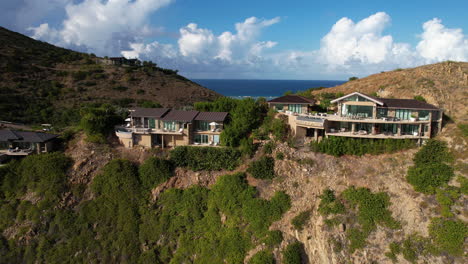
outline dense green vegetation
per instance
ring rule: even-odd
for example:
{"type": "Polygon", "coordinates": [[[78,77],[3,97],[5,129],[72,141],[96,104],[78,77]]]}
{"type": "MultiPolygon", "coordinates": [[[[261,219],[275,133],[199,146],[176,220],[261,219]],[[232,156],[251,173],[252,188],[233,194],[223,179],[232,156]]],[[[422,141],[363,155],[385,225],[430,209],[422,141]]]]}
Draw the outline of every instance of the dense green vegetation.
{"type": "Polygon", "coordinates": [[[162,183],[168,179],[173,175],[174,166],[170,161],[153,157],[149,157],[139,168],[139,177],[141,184],[144,189],[149,190],[153,187],[158,185],[162,183]]]}
{"type": "Polygon", "coordinates": [[[272,157],[268,156],[262,156],[259,160],[251,162],[249,167],[247,170],[254,178],[261,179],[273,179],[275,176],[274,167],[275,161],[272,157]]]}
{"type": "Polygon", "coordinates": [[[221,141],[222,145],[233,147],[239,146],[241,139],[248,137],[254,129],[261,125],[263,119],[267,112],[267,106],[264,100],[258,100],[256,101],[250,98],[239,100],[226,97],[222,97],[212,102],[203,102],[195,103],[195,109],[199,111],[208,111],[229,112],[231,120],[226,124],[222,133],[221,134],[221,141]]]}
{"type": "Polygon", "coordinates": [[[288,134],[287,116],[282,115],[277,118],[275,117],[277,113],[274,110],[270,109],[265,117],[261,126],[253,131],[253,136],[257,139],[263,140],[270,139],[270,134],[272,135],[274,140],[279,141],[283,141],[287,138],[288,134]]]}
{"type": "Polygon", "coordinates": [[[433,218],[429,227],[429,234],[434,243],[434,246],[442,253],[447,253],[451,255],[458,256],[462,256],[464,251],[464,244],[465,240],[468,235],[468,228],[467,224],[460,220],[450,220],[442,218],[433,218]]]}
{"type": "MultiPolygon", "coordinates": [[[[318,210],[324,217],[339,214],[346,214],[346,218],[350,220],[351,227],[347,229],[346,234],[347,240],[349,241],[348,250],[353,253],[356,249],[363,248],[366,244],[367,237],[376,229],[378,225],[393,229],[399,228],[400,224],[392,218],[391,213],[388,209],[390,205],[390,198],[385,192],[373,193],[368,188],[360,188],[350,187],[341,193],[340,197],[345,202],[346,206],[337,198],[332,190],[326,189],[320,197],[321,199],[318,210]]],[[[337,221],[342,221],[343,218],[338,217],[333,219],[326,219],[325,222],[330,226],[337,224],[337,221]]]]}
{"type": "Polygon", "coordinates": [[[437,188],[449,182],[454,175],[453,168],[446,163],[452,162],[452,157],[448,150],[446,143],[442,141],[433,140],[429,140],[416,154],[413,160],[415,165],[408,169],[407,176],[408,182],[413,185],[414,189],[417,191],[429,194],[434,194],[437,188]]]}
{"type": "Polygon", "coordinates": [[[320,197],[321,201],[320,201],[318,210],[322,215],[326,216],[332,214],[340,214],[345,212],[345,208],[344,206],[336,197],[333,190],[329,189],[325,189],[323,193],[320,197]]]}
{"type": "Polygon", "coordinates": [[[274,264],[276,263],[274,257],[274,255],[269,251],[264,250],[257,252],[250,260],[248,263],[251,264],[274,264]]]}
{"type": "Polygon", "coordinates": [[[80,110],[81,118],[80,123],[80,127],[84,130],[87,135],[88,140],[95,142],[105,142],[105,139],[109,132],[113,130],[115,125],[123,122],[122,114],[120,117],[116,112],[115,108],[107,104],[96,107],[88,106],[90,107],[85,107],[80,110]]]}
{"type": "Polygon", "coordinates": [[[299,242],[295,242],[290,244],[283,250],[283,264],[300,264],[302,263],[302,259],[303,245],[299,242]]]}
{"type": "Polygon", "coordinates": [[[320,152],[335,156],[350,155],[355,155],[360,156],[366,154],[370,154],[375,155],[379,154],[396,152],[396,151],[408,149],[416,147],[415,142],[408,139],[400,140],[402,139],[361,139],[341,137],[333,137],[323,139],[319,142],[315,141],[311,141],[311,150],[315,152],[320,152]]]}
{"type": "Polygon", "coordinates": [[[178,167],[186,167],[194,171],[205,170],[223,170],[221,169],[233,170],[239,165],[241,154],[239,150],[232,148],[220,148],[204,147],[182,146],[178,146],[170,152],[170,160],[178,167]]]}
{"type": "MultiPolygon", "coordinates": [[[[155,203],[151,202],[148,190],[165,180],[172,175],[172,162],[151,158],[139,167],[126,160],[114,160],[105,166],[100,174],[95,177],[91,185],[92,196],[74,205],[62,206],[64,194],[82,198],[85,187],[66,182],[66,173],[71,161],[61,153],[29,156],[20,162],[13,162],[0,169],[0,235],[7,228],[17,230],[7,237],[0,236],[0,263],[61,263],[65,262],[80,263],[225,263],[242,263],[248,251],[260,243],[265,243],[272,251],[282,240],[281,232],[268,230],[270,225],[281,218],[290,206],[290,199],[284,192],[276,192],[270,200],[258,198],[256,190],[247,184],[245,173],[221,176],[211,189],[195,186],[184,190],[170,189],[161,194],[155,203]]],[[[270,255],[262,253],[251,261],[271,261],[270,255]]]]}

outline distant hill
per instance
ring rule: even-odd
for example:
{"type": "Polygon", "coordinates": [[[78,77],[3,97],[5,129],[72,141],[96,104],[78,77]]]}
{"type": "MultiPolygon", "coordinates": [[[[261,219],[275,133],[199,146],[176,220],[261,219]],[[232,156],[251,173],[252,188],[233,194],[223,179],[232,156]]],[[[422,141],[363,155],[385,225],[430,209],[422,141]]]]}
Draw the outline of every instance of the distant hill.
{"type": "Polygon", "coordinates": [[[458,121],[467,121],[468,83],[468,62],[447,62],[427,65],[414,68],[404,69],[397,69],[392,71],[379,73],[360,79],[348,82],[338,86],[324,90],[316,90],[311,93],[318,94],[325,92],[339,92],[348,93],[356,91],[362,92],[368,94],[376,94],[380,97],[407,98],[413,98],[418,95],[423,97],[430,103],[443,108],[446,114],[458,121]]]}
{"type": "Polygon", "coordinates": [[[100,64],[100,59],[92,54],[81,53],[51,45],[8,30],[0,26],[0,120],[37,123],[42,122],[51,122],[57,119],[66,119],[63,110],[74,109],[84,103],[99,103],[106,102],[123,105],[134,104],[144,101],[150,101],[157,102],[166,107],[181,107],[199,101],[210,101],[220,96],[215,92],[199,85],[179,75],[174,71],[147,64],[143,67],[131,67],[107,65],[100,64]]]}

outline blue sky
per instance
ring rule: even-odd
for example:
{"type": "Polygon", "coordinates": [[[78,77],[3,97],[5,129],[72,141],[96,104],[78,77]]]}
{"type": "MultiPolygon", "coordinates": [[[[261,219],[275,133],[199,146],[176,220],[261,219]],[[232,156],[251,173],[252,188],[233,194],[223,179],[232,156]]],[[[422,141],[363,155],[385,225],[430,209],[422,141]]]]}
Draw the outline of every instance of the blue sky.
{"type": "Polygon", "coordinates": [[[181,73],[191,78],[313,79],[345,79],[351,75],[364,76],[386,70],[415,66],[447,60],[468,61],[468,20],[466,16],[468,1],[266,1],[260,0],[256,1],[135,0],[2,0],[0,6],[3,14],[0,18],[0,25],[42,40],[61,46],[100,55],[135,57],[145,60],[152,60],[162,66],[179,69],[181,73]]]}

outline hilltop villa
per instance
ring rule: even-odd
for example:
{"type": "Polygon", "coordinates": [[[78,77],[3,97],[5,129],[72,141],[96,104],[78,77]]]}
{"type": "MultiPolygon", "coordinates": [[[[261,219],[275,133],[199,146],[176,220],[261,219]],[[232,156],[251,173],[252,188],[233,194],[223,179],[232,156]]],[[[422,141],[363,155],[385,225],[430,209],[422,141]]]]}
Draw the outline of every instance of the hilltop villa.
{"type": "Polygon", "coordinates": [[[337,111],[333,114],[312,114],[308,110],[306,97],[290,95],[274,99],[268,102],[270,107],[288,115],[288,122],[295,137],[310,137],[316,140],[324,137],[333,136],[382,139],[386,138],[405,139],[413,139],[420,141],[433,137],[441,130],[443,111],[433,105],[413,99],[398,99],[380,98],[355,92],[331,101],[336,107],[337,111]]]}
{"type": "Polygon", "coordinates": [[[220,135],[228,116],[228,112],[205,112],[176,110],[165,108],[135,108],[130,110],[130,117],[125,120],[129,123],[124,127],[117,127],[116,134],[121,144],[128,148],[136,146],[141,146],[151,148],[158,146],[162,148],[189,145],[198,145],[215,146],[220,144],[220,135]]]}

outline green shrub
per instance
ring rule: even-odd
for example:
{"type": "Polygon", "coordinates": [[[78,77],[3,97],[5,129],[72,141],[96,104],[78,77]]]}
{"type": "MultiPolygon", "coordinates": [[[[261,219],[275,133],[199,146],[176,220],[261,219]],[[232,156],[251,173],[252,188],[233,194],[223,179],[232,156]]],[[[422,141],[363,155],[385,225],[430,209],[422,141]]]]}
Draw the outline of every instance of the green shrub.
{"type": "Polygon", "coordinates": [[[389,247],[390,251],[386,252],[385,255],[386,256],[390,259],[391,259],[393,263],[396,263],[397,261],[397,255],[401,253],[401,248],[399,244],[395,242],[391,242],[389,245],[389,247]]]}
{"type": "Polygon", "coordinates": [[[284,153],[280,152],[279,151],[276,155],[276,159],[279,160],[283,160],[284,158],[284,153]]]}
{"type": "Polygon", "coordinates": [[[453,168],[446,164],[442,163],[436,163],[420,166],[416,165],[409,168],[407,174],[407,181],[413,186],[416,191],[428,194],[434,194],[437,188],[449,182],[454,175],[453,168]]]}
{"type": "Polygon", "coordinates": [[[221,148],[203,147],[183,146],[179,146],[170,152],[170,160],[178,167],[186,167],[194,171],[205,170],[223,170],[221,169],[234,170],[239,165],[241,153],[237,150],[232,148],[221,148]]]}
{"type": "Polygon", "coordinates": [[[467,195],[468,195],[468,178],[465,177],[460,175],[461,176],[458,176],[457,180],[460,184],[460,190],[462,194],[467,195]]]}
{"type": "Polygon", "coordinates": [[[408,139],[403,140],[399,139],[360,139],[341,137],[331,137],[318,141],[312,141],[310,146],[312,151],[324,153],[335,156],[350,155],[354,155],[361,156],[365,154],[369,154],[376,155],[386,153],[390,153],[416,147],[416,144],[412,141],[408,139]]]}
{"type": "Polygon", "coordinates": [[[466,137],[468,137],[468,123],[463,123],[465,124],[458,124],[457,126],[460,130],[461,131],[463,136],[466,137]]]}
{"type": "Polygon", "coordinates": [[[451,211],[451,206],[454,205],[455,201],[461,196],[459,188],[457,188],[452,186],[448,186],[443,189],[437,189],[436,192],[436,199],[440,206],[441,211],[441,215],[444,217],[452,217],[454,216],[452,212],[451,211]]]}
{"type": "Polygon", "coordinates": [[[464,242],[468,234],[468,229],[467,224],[460,220],[450,220],[442,218],[433,218],[429,227],[429,234],[434,243],[434,246],[442,252],[447,253],[451,255],[458,256],[462,256],[464,251],[464,242]]]}
{"type": "Polygon", "coordinates": [[[301,264],[302,262],[303,245],[299,242],[295,242],[293,243],[288,245],[283,251],[283,264],[301,264]]]}
{"type": "Polygon", "coordinates": [[[248,169],[247,170],[252,176],[253,177],[259,179],[273,179],[275,176],[274,168],[274,164],[275,162],[273,158],[268,156],[263,156],[258,160],[256,161],[252,161],[248,169]]]}
{"type": "Polygon", "coordinates": [[[413,160],[416,166],[435,164],[433,163],[445,163],[453,161],[453,158],[449,151],[446,142],[430,139],[415,155],[413,160]]]}
{"type": "Polygon", "coordinates": [[[349,241],[349,250],[352,254],[356,249],[360,249],[363,248],[366,244],[366,240],[369,234],[362,231],[357,228],[351,228],[347,230],[346,234],[349,241]]]}
{"type": "Polygon", "coordinates": [[[242,140],[241,138],[239,149],[243,155],[250,157],[255,153],[257,146],[256,144],[253,144],[253,139],[251,138],[243,138],[242,140]]]}
{"type": "Polygon", "coordinates": [[[283,236],[281,231],[279,230],[271,230],[273,231],[268,231],[268,232],[264,240],[263,239],[263,243],[265,243],[265,245],[272,247],[280,244],[283,240],[283,236]]]}
{"type": "Polygon", "coordinates": [[[102,142],[109,132],[113,130],[115,125],[122,121],[122,117],[116,114],[116,110],[111,106],[106,104],[99,107],[88,107],[82,108],[80,112],[81,116],[80,124],[81,128],[85,131],[88,137],[88,140],[93,141],[97,140],[102,142]]]}
{"type": "Polygon", "coordinates": [[[162,183],[168,179],[173,176],[173,165],[169,161],[153,157],[149,157],[139,168],[139,176],[141,184],[145,189],[149,190],[162,183]]]}
{"type": "Polygon", "coordinates": [[[249,261],[248,263],[251,264],[274,264],[276,263],[274,257],[274,255],[269,251],[264,250],[257,252],[249,261]]]}
{"type": "Polygon", "coordinates": [[[291,223],[296,230],[302,230],[304,226],[310,218],[310,212],[311,211],[307,210],[305,211],[304,211],[299,214],[292,219],[291,223]]]}
{"type": "Polygon", "coordinates": [[[266,143],[263,148],[263,152],[266,154],[272,154],[273,151],[276,146],[274,142],[270,141],[266,143]]]}
{"type": "Polygon", "coordinates": [[[426,100],[423,96],[419,95],[414,96],[414,99],[422,102],[426,102],[426,100]]]}
{"type": "Polygon", "coordinates": [[[319,213],[320,213],[325,216],[332,214],[340,214],[345,212],[345,208],[343,204],[338,200],[336,198],[334,194],[334,191],[330,189],[325,189],[322,195],[320,195],[321,200],[318,209],[319,213]]]}

